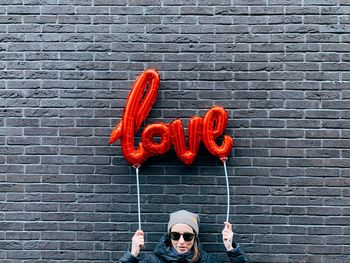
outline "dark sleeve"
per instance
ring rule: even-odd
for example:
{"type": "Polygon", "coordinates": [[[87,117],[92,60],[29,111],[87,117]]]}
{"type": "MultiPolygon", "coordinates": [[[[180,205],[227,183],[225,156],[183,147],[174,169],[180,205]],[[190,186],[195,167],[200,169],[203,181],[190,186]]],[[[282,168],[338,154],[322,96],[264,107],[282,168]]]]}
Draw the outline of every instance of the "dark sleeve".
{"type": "Polygon", "coordinates": [[[248,263],[248,260],[245,255],[243,251],[239,245],[240,244],[235,244],[235,248],[230,251],[227,251],[228,256],[230,259],[232,263],[248,263]]]}
{"type": "Polygon", "coordinates": [[[153,254],[149,254],[145,256],[145,257],[141,262],[139,257],[136,257],[131,254],[130,251],[126,251],[123,255],[119,260],[119,263],[152,263],[157,261],[152,260],[155,256],[153,254]]]}
{"type": "Polygon", "coordinates": [[[123,256],[119,259],[119,263],[137,263],[139,262],[139,258],[132,255],[130,251],[126,251],[123,256]]]}

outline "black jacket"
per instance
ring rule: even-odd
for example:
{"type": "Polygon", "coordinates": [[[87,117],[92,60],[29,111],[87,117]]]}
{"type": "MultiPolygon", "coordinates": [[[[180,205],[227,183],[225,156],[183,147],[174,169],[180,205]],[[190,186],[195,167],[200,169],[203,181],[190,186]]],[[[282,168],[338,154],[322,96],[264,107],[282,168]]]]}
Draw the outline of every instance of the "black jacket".
{"type": "MultiPolygon", "coordinates": [[[[120,258],[119,263],[136,263],[140,262],[145,263],[187,263],[188,261],[180,255],[176,256],[170,253],[169,244],[170,244],[169,235],[164,235],[156,246],[153,252],[146,255],[144,260],[140,261],[139,257],[135,257],[128,251],[120,258]]],[[[248,262],[244,254],[239,245],[238,244],[232,251],[228,251],[227,254],[229,258],[232,263],[244,263],[248,262]]],[[[202,249],[200,249],[200,258],[198,263],[222,263],[221,259],[213,255],[209,254],[202,249]]]]}

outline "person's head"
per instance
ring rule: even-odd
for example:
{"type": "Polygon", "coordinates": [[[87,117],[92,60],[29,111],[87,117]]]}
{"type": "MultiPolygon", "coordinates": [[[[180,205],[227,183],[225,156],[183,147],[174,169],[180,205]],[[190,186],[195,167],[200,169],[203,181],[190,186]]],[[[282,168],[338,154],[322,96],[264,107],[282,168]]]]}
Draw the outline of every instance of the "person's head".
{"type": "Polygon", "coordinates": [[[196,258],[199,256],[199,252],[197,244],[197,240],[199,228],[198,224],[199,222],[199,218],[196,214],[189,212],[185,210],[181,210],[170,214],[170,218],[168,224],[168,231],[171,241],[171,243],[174,248],[179,254],[183,254],[188,252],[191,250],[195,253],[194,257],[196,258]]]}

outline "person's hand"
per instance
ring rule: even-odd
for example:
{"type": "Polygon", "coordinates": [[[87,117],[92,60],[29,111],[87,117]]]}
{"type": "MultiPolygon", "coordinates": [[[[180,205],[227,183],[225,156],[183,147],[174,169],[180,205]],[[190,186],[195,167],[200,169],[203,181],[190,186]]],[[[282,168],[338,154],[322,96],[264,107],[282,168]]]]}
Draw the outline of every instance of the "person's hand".
{"type": "Polygon", "coordinates": [[[144,247],[144,232],[141,230],[137,230],[132,238],[132,241],[131,254],[136,257],[139,255],[140,251],[141,248],[144,247]]]}
{"type": "Polygon", "coordinates": [[[232,226],[229,222],[224,222],[225,225],[223,231],[222,230],[223,242],[225,247],[227,251],[229,251],[233,249],[232,243],[233,239],[233,235],[232,226]]]}

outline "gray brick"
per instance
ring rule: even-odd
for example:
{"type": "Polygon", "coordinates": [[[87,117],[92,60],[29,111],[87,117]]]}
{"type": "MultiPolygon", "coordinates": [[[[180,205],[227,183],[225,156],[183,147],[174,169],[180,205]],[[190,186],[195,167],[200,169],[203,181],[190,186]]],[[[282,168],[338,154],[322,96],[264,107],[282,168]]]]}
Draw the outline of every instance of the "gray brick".
{"type": "Polygon", "coordinates": [[[38,251],[26,251],[18,250],[14,250],[12,251],[7,251],[6,254],[6,258],[10,260],[13,260],[18,259],[16,260],[25,259],[36,259],[40,257],[40,252],[38,251]]]}
{"type": "Polygon", "coordinates": [[[40,7],[38,6],[31,6],[28,5],[24,6],[9,6],[7,9],[7,14],[12,15],[10,14],[23,15],[31,15],[36,14],[36,15],[40,14],[40,7]]]}

